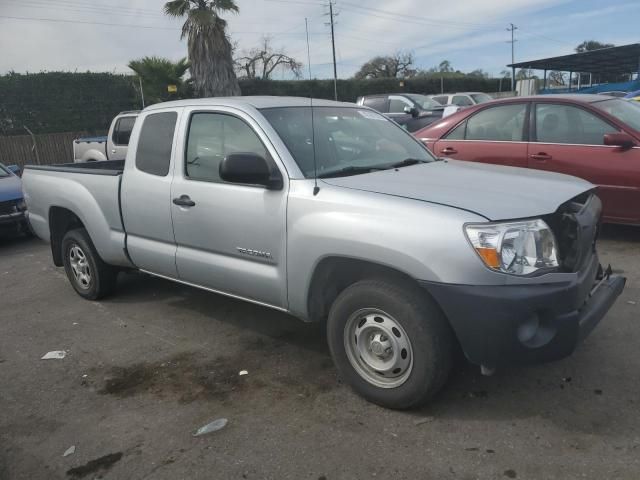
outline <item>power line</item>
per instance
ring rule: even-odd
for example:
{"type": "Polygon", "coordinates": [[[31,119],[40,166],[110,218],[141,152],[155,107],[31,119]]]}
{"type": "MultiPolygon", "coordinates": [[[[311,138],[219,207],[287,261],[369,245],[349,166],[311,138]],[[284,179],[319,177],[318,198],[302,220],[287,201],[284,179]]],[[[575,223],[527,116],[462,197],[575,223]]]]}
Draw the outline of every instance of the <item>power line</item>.
{"type": "MultiPolygon", "coordinates": [[[[347,6],[342,8],[362,10],[364,12],[371,12],[366,14],[367,15],[392,20],[421,24],[427,24],[452,27],[457,25],[461,27],[477,26],[484,27],[498,26],[502,24],[492,22],[480,23],[463,22],[457,21],[437,19],[436,18],[402,14],[386,10],[370,7],[366,7],[348,2],[342,2],[341,6],[347,6]],[[385,18],[375,14],[385,15],[385,18]]],[[[365,14],[361,12],[357,12],[355,13],[365,14]]]]}
{"type": "Polygon", "coordinates": [[[44,22],[67,23],[99,25],[107,26],[128,27],[148,29],[169,30],[178,31],[181,29],[174,27],[166,27],[132,24],[125,24],[104,22],[86,21],[71,19],[57,19],[47,18],[25,17],[12,16],[4,15],[0,15],[0,18],[3,18],[16,20],[39,21],[44,22]]]}
{"type": "Polygon", "coordinates": [[[120,8],[99,4],[88,5],[84,3],[79,3],[67,0],[54,0],[50,1],[38,0],[26,0],[22,1],[12,0],[4,0],[14,4],[20,8],[54,9],[57,10],[68,10],[85,11],[93,13],[107,13],[122,16],[142,16],[158,18],[166,17],[158,10],[137,9],[124,7],[120,8]]]}
{"type": "Polygon", "coordinates": [[[521,30],[525,30],[524,36],[534,36],[540,38],[558,43],[565,45],[568,45],[573,47],[574,45],[568,42],[556,39],[540,34],[532,32],[528,30],[526,30],[521,27],[518,28],[521,30]]]}
{"type": "Polygon", "coordinates": [[[325,3],[317,2],[306,2],[299,0],[263,0],[269,2],[281,3],[292,4],[296,4],[310,6],[323,6],[327,5],[325,3]]]}
{"type": "MultiPolygon", "coordinates": [[[[162,30],[181,31],[181,29],[177,27],[167,27],[147,25],[104,22],[88,21],[73,19],[62,19],[33,17],[24,17],[4,15],[0,15],[0,18],[16,20],[33,21],[59,23],[81,24],[107,26],[136,28],[162,30]]],[[[263,34],[275,36],[286,35],[300,35],[303,33],[283,32],[246,31],[235,31],[236,34],[263,34]]],[[[319,32],[313,33],[311,35],[322,35],[325,33],[319,32]]]]}

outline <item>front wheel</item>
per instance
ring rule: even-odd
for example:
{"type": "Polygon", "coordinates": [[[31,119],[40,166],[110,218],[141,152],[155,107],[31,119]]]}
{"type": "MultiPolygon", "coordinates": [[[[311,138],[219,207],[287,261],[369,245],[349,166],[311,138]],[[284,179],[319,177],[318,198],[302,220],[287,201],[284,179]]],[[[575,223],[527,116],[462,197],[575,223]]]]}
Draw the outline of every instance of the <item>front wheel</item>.
{"type": "Polygon", "coordinates": [[[97,300],[110,294],[115,290],[117,271],[114,267],[106,264],[99,256],[86,230],[81,228],[67,232],[62,241],[63,259],[66,274],[73,287],[79,295],[88,300],[97,300]]]}
{"type": "Polygon", "coordinates": [[[329,345],[333,359],[340,374],[354,390],[368,400],[385,407],[397,409],[412,408],[426,403],[444,384],[451,368],[454,347],[453,336],[447,321],[437,304],[423,291],[411,284],[395,283],[382,280],[364,280],[351,285],[340,294],[332,306],[327,324],[329,345]]]}

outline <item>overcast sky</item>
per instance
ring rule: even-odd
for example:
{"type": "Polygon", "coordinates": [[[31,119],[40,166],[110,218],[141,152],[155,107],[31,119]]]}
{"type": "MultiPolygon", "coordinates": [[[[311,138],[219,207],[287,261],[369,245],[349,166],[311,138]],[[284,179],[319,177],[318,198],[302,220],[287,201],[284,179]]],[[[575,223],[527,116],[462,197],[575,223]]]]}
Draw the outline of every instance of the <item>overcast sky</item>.
{"type": "MultiPolygon", "coordinates": [[[[497,75],[510,61],[509,22],[516,24],[516,62],[569,53],[583,40],[592,39],[621,45],[640,41],[638,30],[639,0],[608,1],[596,0],[370,0],[366,2],[354,0],[336,0],[337,19],[336,32],[339,77],[350,77],[362,63],[373,56],[401,50],[413,52],[420,68],[429,68],[447,58],[457,70],[468,71],[480,68],[497,75]]],[[[180,20],[170,19],[162,14],[163,1],[157,0],[94,0],[0,0],[0,72],[77,71],[96,71],[127,72],[127,63],[132,59],[150,55],[164,56],[176,60],[186,55],[186,42],[180,40],[180,20]]],[[[228,32],[241,51],[256,46],[264,35],[272,36],[274,45],[307,64],[304,19],[308,16],[311,36],[311,63],[314,77],[331,77],[331,51],[326,2],[319,0],[236,0],[241,13],[227,16],[229,23],[228,32]]]]}

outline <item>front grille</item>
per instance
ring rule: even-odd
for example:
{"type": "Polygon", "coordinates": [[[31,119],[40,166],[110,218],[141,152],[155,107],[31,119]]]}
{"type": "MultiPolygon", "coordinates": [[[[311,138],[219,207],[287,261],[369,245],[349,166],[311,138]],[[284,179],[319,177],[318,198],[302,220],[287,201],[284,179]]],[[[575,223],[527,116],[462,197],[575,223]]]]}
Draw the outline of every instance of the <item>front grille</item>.
{"type": "Polygon", "coordinates": [[[599,234],[602,205],[598,197],[591,192],[587,192],[566,202],[553,214],[546,219],[556,238],[561,269],[567,272],[577,272],[587,263],[595,252],[596,241],[599,234]]]}
{"type": "Polygon", "coordinates": [[[17,202],[15,200],[11,200],[11,201],[0,202],[0,215],[6,215],[17,212],[16,206],[17,202]]]}

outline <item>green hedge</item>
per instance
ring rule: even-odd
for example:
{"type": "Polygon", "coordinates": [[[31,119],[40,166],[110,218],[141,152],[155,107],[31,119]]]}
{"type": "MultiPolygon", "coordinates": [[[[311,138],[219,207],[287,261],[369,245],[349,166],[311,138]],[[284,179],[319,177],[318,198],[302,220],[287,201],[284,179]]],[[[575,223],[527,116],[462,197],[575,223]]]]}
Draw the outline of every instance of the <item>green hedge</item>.
{"type": "MultiPolygon", "coordinates": [[[[45,72],[34,74],[10,74],[0,77],[0,135],[16,135],[25,133],[24,124],[36,134],[75,131],[85,131],[96,134],[105,133],[114,115],[121,111],[139,108],[137,85],[133,76],[104,73],[86,73],[45,72]]],[[[360,80],[351,79],[338,81],[339,100],[352,102],[362,95],[381,93],[407,92],[428,94],[440,92],[443,86],[445,92],[464,91],[494,92],[498,90],[499,80],[468,77],[445,78],[442,85],[439,76],[404,80],[394,79],[360,80]]],[[[240,80],[243,95],[313,96],[317,98],[333,99],[333,80],[268,81],[259,80],[240,80]]]]}
{"type": "MultiPolygon", "coordinates": [[[[439,77],[421,77],[402,80],[398,79],[338,80],[338,96],[340,101],[354,102],[360,96],[381,93],[401,93],[399,92],[430,94],[441,93],[441,86],[445,92],[468,91],[497,92],[499,88],[499,80],[469,77],[444,78],[442,85],[439,77]]],[[[315,98],[334,99],[334,85],[332,80],[303,80],[299,81],[259,80],[241,80],[240,84],[243,95],[285,95],[309,97],[312,93],[315,98]]]]}
{"type": "Polygon", "coordinates": [[[35,133],[48,133],[72,131],[87,131],[93,133],[102,133],[109,125],[114,115],[123,110],[128,110],[136,107],[135,100],[136,93],[132,81],[132,77],[105,73],[74,73],[52,72],[50,73],[24,74],[13,73],[0,77],[0,134],[7,135],[25,134],[25,125],[35,133]]]}

